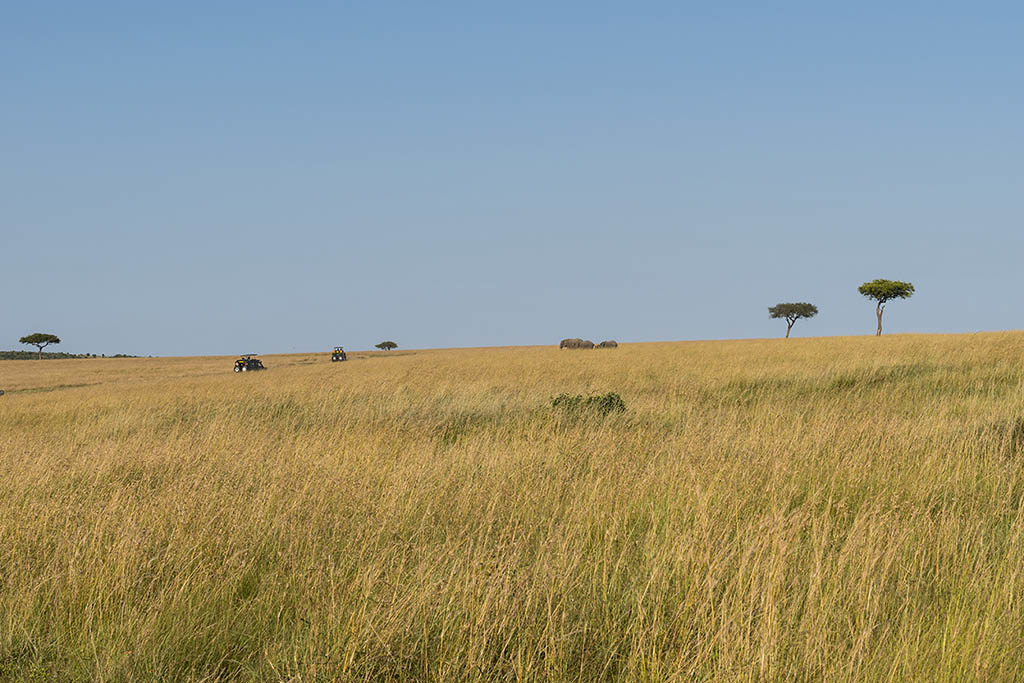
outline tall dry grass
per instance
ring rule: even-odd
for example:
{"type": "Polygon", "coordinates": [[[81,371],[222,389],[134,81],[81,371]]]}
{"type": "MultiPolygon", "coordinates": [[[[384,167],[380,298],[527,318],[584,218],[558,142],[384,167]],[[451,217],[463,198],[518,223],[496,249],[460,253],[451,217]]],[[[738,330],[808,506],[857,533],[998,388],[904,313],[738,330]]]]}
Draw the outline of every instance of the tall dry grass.
{"type": "Polygon", "coordinates": [[[326,354],[267,358],[267,372],[233,375],[230,359],[6,361],[0,367],[0,543],[0,678],[19,680],[879,680],[1008,680],[1024,678],[1024,368],[1024,334],[1002,334],[625,345],[609,352],[529,348],[357,354],[345,364],[330,364],[326,354]],[[619,392],[629,410],[608,416],[563,414],[549,405],[556,393],[619,392]]]}

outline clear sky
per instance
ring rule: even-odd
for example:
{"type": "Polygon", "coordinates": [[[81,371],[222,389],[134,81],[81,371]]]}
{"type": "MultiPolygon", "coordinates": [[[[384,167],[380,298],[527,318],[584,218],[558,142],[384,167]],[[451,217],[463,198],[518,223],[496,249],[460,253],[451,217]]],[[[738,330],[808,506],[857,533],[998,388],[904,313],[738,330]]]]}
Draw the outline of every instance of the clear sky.
{"type": "Polygon", "coordinates": [[[0,23],[0,264],[6,291],[0,311],[0,349],[18,348],[18,337],[36,331],[60,334],[64,351],[169,355],[325,350],[337,343],[356,350],[390,338],[404,348],[555,343],[566,336],[633,341],[782,336],[786,324],[768,319],[767,306],[784,301],[815,302],[822,313],[795,326],[794,336],[874,333],[873,305],[855,292],[858,283],[880,277],[912,281],[918,294],[888,307],[886,332],[956,332],[1024,328],[1024,7],[1020,3],[874,2],[518,2],[153,3],[7,2],[0,23]]]}

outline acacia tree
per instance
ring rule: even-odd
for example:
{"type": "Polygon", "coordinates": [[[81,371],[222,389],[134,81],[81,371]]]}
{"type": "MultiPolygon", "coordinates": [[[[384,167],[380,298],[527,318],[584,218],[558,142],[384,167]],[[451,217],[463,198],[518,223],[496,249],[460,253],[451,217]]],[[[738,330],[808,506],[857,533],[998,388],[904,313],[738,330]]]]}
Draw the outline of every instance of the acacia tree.
{"type": "Polygon", "coordinates": [[[392,341],[384,341],[374,346],[380,349],[387,351],[397,348],[398,345],[392,341]]]}
{"type": "Polygon", "coordinates": [[[877,279],[863,284],[858,287],[858,292],[870,299],[876,301],[876,309],[877,327],[876,336],[880,336],[882,332],[882,318],[886,303],[895,299],[906,299],[911,297],[916,289],[911,283],[881,279],[877,279]]]}
{"type": "Polygon", "coordinates": [[[56,336],[51,334],[37,332],[20,338],[19,342],[24,344],[37,346],[38,350],[38,359],[41,359],[42,349],[51,344],[58,344],[62,341],[56,336]]]}
{"type": "Polygon", "coordinates": [[[819,311],[815,305],[808,303],[780,303],[772,307],[769,307],[769,315],[771,319],[785,319],[787,322],[787,328],[785,338],[789,338],[791,329],[798,319],[814,317],[819,311]]]}

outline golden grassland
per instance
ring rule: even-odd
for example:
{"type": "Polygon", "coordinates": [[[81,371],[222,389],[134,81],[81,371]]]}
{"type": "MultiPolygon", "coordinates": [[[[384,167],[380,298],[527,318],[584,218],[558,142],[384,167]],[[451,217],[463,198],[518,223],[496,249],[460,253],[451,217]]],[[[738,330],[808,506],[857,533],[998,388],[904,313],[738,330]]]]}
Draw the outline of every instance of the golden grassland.
{"type": "Polygon", "coordinates": [[[349,363],[330,364],[327,353],[268,357],[266,372],[233,374],[231,358],[0,361],[0,366],[0,590],[0,679],[75,680],[905,680],[1024,679],[1024,333],[626,344],[616,350],[572,351],[535,347],[352,354],[349,363]],[[567,413],[551,406],[553,395],[619,392],[628,410],[610,415],[567,413]]]}

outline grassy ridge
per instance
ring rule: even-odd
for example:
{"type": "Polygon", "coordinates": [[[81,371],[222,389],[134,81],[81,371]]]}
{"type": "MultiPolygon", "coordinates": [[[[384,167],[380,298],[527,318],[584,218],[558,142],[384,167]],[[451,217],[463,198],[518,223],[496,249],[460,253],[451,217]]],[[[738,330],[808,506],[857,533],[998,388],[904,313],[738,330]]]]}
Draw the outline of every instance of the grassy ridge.
{"type": "Polygon", "coordinates": [[[1023,677],[1024,473],[1024,334],[1003,334],[626,345],[615,351],[560,351],[548,348],[460,350],[364,355],[333,366],[324,355],[270,357],[267,372],[233,376],[230,359],[148,359],[10,364],[0,367],[0,512],[0,678],[107,679],[466,680],[1011,679],[1023,677]],[[625,413],[567,415],[551,405],[552,396],[620,393],[625,413]]]}

